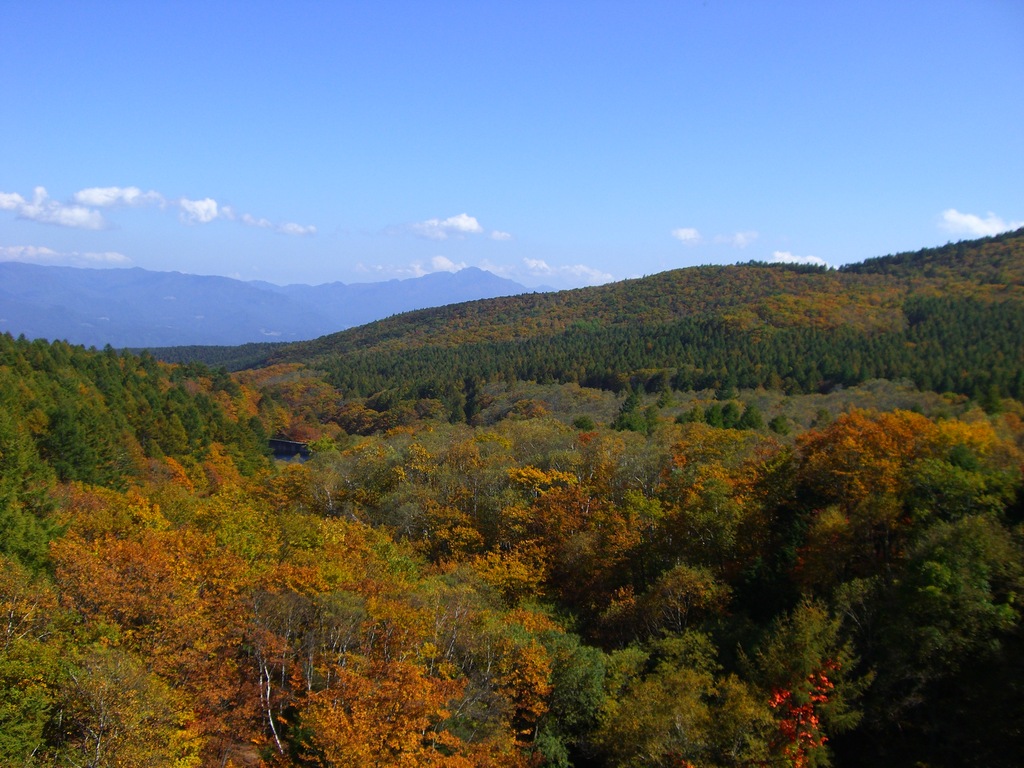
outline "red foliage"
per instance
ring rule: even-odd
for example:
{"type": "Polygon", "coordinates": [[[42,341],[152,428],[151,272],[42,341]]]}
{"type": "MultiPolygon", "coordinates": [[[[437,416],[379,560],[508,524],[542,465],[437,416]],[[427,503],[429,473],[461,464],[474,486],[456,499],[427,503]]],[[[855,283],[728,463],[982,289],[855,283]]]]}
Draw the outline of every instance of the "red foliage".
{"type": "Polygon", "coordinates": [[[827,703],[834,685],[828,677],[829,673],[839,668],[838,662],[828,661],[821,671],[811,673],[807,679],[808,689],[801,695],[795,696],[793,690],[778,688],[773,691],[769,701],[770,707],[783,715],[778,722],[779,736],[778,744],[784,757],[789,760],[794,768],[806,768],[809,764],[809,755],[812,751],[823,747],[828,738],[822,731],[818,708],[827,703]]]}

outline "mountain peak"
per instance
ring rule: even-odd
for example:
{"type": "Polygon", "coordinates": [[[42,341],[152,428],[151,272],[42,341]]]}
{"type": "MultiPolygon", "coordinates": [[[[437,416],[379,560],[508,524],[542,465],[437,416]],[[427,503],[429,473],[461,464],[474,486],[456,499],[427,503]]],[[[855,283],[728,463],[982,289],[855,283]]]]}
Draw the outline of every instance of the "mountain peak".
{"type": "Polygon", "coordinates": [[[147,347],[202,345],[234,345],[268,340],[295,341],[310,339],[407,311],[527,292],[526,287],[475,267],[382,283],[327,283],[314,286],[299,284],[280,286],[261,281],[240,281],[233,278],[150,271],[141,268],[103,269],[46,266],[8,262],[0,264],[0,331],[32,338],[61,339],[88,346],[147,347]]]}

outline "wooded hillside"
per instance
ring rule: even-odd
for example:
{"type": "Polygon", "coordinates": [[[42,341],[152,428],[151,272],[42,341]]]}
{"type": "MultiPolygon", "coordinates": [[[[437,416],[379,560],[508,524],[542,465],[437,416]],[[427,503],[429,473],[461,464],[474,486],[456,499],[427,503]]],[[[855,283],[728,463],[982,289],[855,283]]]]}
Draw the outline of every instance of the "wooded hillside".
{"type": "Polygon", "coordinates": [[[691,268],[594,288],[482,301],[405,314],[311,342],[276,348],[266,362],[299,362],[327,372],[331,384],[350,396],[365,396],[396,387],[409,396],[428,390],[453,394],[487,381],[571,382],[615,391],[667,375],[679,390],[727,387],[782,389],[795,394],[853,385],[873,378],[911,379],[922,389],[1021,398],[1024,389],[1024,230],[996,237],[877,259],[838,270],[767,264],[691,268]]]}
{"type": "Polygon", "coordinates": [[[0,337],[0,764],[50,766],[299,766],[592,767],[1015,766],[1024,749],[1024,403],[1021,396],[1021,233],[872,261],[838,272],[755,265],[687,270],[587,291],[482,302],[397,318],[286,352],[291,357],[236,374],[131,355],[0,337]],[[274,435],[307,442],[313,453],[307,462],[272,462],[265,441],[274,435]]]}

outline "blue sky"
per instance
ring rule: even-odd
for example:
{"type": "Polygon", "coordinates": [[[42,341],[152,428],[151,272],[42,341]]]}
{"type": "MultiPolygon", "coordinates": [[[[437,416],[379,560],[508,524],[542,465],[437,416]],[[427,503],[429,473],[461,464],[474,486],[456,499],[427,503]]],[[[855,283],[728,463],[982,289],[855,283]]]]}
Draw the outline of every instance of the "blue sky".
{"type": "Polygon", "coordinates": [[[1002,231],[1024,224],[1024,4],[1018,0],[832,3],[717,0],[662,2],[487,2],[251,2],[97,3],[5,0],[0,28],[0,260],[183,271],[286,283],[363,282],[477,265],[532,286],[574,287],[700,264],[779,259],[821,260],[831,265],[1002,231]]]}

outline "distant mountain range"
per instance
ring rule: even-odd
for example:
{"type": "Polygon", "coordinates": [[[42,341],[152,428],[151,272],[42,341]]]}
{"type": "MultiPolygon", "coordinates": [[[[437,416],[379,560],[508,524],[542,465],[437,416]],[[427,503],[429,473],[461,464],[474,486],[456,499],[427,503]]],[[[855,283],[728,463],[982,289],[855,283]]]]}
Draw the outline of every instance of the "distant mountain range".
{"type": "Polygon", "coordinates": [[[31,338],[62,339],[85,346],[131,348],[195,345],[237,345],[255,342],[308,340],[410,310],[530,292],[525,286],[473,267],[454,273],[435,273],[416,278],[373,283],[276,286],[266,282],[247,282],[229,278],[132,269],[87,269],[0,262],[0,331],[31,338]]]}

